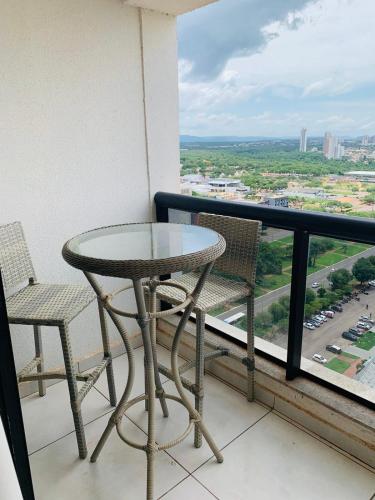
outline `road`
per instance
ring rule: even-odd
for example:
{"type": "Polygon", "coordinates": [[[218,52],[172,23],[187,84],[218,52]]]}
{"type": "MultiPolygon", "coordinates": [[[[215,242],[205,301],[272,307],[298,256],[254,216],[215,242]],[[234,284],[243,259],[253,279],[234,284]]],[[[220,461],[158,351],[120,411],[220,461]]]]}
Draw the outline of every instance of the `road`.
{"type": "Polygon", "coordinates": [[[293,235],[293,233],[294,232],[281,229],[268,227],[267,229],[267,233],[262,235],[261,238],[262,241],[271,242],[282,239],[288,236],[293,235]]]}
{"type": "MultiPolygon", "coordinates": [[[[266,310],[272,303],[278,300],[282,296],[290,294],[290,285],[286,285],[255,299],[255,315],[266,310]]],[[[375,255],[375,246],[368,249],[353,256],[347,258],[333,265],[337,268],[344,268],[350,270],[355,262],[360,258],[375,255]]],[[[330,266],[314,273],[307,277],[307,287],[311,287],[313,282],[325,283],[328,286],[327,278],[330,273],[333,266],[330,266]]],[[[217,318],[223,320],[237,313],[241,312],[246,313],[246,304],[241,304],[217,316],[217,318]]]]}

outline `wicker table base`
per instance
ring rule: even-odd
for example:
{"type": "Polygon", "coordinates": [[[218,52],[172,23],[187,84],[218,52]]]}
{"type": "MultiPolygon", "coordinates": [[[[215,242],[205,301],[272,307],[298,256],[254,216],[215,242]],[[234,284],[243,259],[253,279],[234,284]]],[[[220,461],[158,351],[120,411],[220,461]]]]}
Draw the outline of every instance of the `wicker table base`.
{"type": "Polygon", "coordinates": [[[205,265],[202,273],[192,293],[180,286],[178,287],[185,292],[186,297],[183,303],[166,311],[156,312],[156,290],[158,286],[165,283],[152,279],[143,283],[141,279],[133,280],[133,286],[124,288],[113,294],[109,295],[104,294],[98,283],[92,274],[85,272],[86,276],[118,330],[124,343],[128,357],[129,367],[128,378],[124,392],[118,405],[109,420],[107,426],[96,447],[91,457],[92,462],[96,461],[105,443],[114,427],[116,427],[118,434],[122,440],[130,446],[145,451],[147,456],[147,500],[153,500],[154,466],[154,456],[159,451],[169,449],[184,440],[196,425],[199,428],[219,463],[223,462],[223,457],[208,431],[199,413],[190,402],[183,388],[178,367],[178,352],[181,335],[202,289],[204,282],[212,267],[212,262],[205,265]],[[171,369],[179,397],[164,392],[157,367],[156,338],[156,319],[174,314],[180,310],[184,311],[175,333],[171,353],[171,369]],[[179,402],[187,409],[189,416],[189,425],[181,436],[167,443],[157,444],[155,436],[155,398],[159,399],[164,416],[168,417],[167,399],[179,402]],[[136,319],[141,329],[145,354],[145,395],[129,400],[134,380],[134,360],[133,351],[127,333],[120,320],[119,316],[130,317],[136,319]],[[148,435],[146,444],[136,443],[127,438],[121,426],[122,418],[129,407],[144,400],[148,413],[148,435]],[[133,287],[137,306],[138,313],[129,313],[116,308],[111,303],[112,296],[133,287]],[[144,291],[147,287],[149,299],[149,306],[147,311],[144,291]]]}

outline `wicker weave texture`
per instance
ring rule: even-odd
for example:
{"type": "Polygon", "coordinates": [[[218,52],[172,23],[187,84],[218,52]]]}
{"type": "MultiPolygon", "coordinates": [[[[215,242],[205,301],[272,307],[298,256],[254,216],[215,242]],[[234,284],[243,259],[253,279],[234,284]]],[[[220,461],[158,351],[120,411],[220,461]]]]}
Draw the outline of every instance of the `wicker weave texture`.
{"type": "MultiPolygon", "coordinates": [[[[202,291],[198,299],[195,309],[208,312],[212,308],[217,307],[229,301],[230,302],[240,299],[249,295],[250,290],[246,283],[229,280],[215,274],[211,274],[207,278],[202,291]]],[[[178,304],[184,302],[185,294],[177,288],[160,285],[157,290],[158,298],[173,304],[178,304]]],[[[198,281],[200,274],[196,272],[192,272],[183,275],[175,279],[167,281],[181,284],[187,288],[191,294],[198,281]]]]}
{"type": "Polygon", "coordinates": [[[68,323],[82,311],[95,299],[95,295],[89,287],[78,285],[42,284],[34,284],[26,287],[14,295],[7,299],[7,310],[10,323],[58,326],[68,323]]]}
{"type": "Polygon", "coordinates": [[[226,249],[224,254],[215,261],[215,269],[244,279],[251,285],[255,285],[256,260],[260,236],[261,223],[257,221],[225,216],[200,213],[198,219],[198,225],[214,230],[223,236],[226,242],[226,249]]]}
{"type": "Polygon", "coordinates": [[[0,267],[5,290],[9,290],[26,281],[30,278],[36,278],[31,259],[20,222],[15,222],[0,226],[0,267]]]}
{"type": "MultiPolygon", "coordinates": [[[[77,254],[71,247],[75,237],[65,243],[62,252],[63,257],[66,262],[72,266],[85,272],[106,276],[125,278],[135,280],[168,274],[181,271],[190,271],[207,264],[215,260],[222,255],[226,246],[225,241],[219,233],[217,243],[201,250],[179,256],[159,259],[127,260],[120,260],[100,259],[77,254]]],[[[93,230],[86,233],[94,232],[97,230],[93,230]]]]}

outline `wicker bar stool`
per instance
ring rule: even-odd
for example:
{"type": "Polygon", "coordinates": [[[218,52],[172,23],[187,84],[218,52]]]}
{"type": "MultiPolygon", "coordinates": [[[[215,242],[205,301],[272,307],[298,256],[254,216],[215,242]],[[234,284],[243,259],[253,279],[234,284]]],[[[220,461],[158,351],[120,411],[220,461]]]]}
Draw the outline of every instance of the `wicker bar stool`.
{"type": "MultiPolygon", "coordinates": [[[[247,391],[247,399],[252,402],[254,398],[254,334],[253,327],[255,274],[260,235],[261,223],[257,221],[224,216],[200,213],[198,217],[198,225],[214,230],[223,236],[226,242],[226,252],[215,261],[213,271],[208,277],[193,311],[196,315],[196,354],[195,361],[189,362],[180,368],[180,375],[195,366],[195,382],[191,383],[188,379],[183,378],[184,387],[195,395],[195,409],[202,415],[204,394],[203,381],[205,360],[223,356],[235,357],[239,355],[233,354],[226,348],[215,346],[209,353],[204,353],[204,346],[205,316],[209,311],[226,303],[246,298],[247,324],[247,356],[240,361],[247,367],[248,386],[247,391]],[[235,281],[236,277],[243,281],[235,281]]],[[[179,289],[169,286],[159,286],[157,292],[157,298],[168,303],[175,305],[181,303],[184,296],[179,289]]],[[[167,282],[182,285],[189,290],[193,290],[199,278],[199,273],[194,271],[183,275],[167,282]]],[[[195,426],[194,445],[199,448],[202,443],[202,436],[199,427],[195,426]]],[[[168,378],[173,379],[172,371],[159,363],[158,370],[168,378]]]]}
{"type": "Polygon", "coordinates": [[[45,379],[67,379],[80,459],[88,456],[81,411],[81,405],[83,400],[104,370],[106,370],[110,397],[111,406],[116,406],[116,396],[113,376],[112,361],[104,311],[102,304],[98,302],[104,356],[102,362],[89,373],[84,374],[78,373],[75,369],[69,334],[69,323],[96,298],[90,287],[78,285],[48,284],[37,283],[33,266],[20,221],[0,226],[0,267],[5,289],[8,293],[27,282],[28,284],[7,298],[6,302],[9,324],[33,325],[35,348],[35,356],[17,375],[18,382],[38,381],[39,395],[43,397],[46,393],[45,379]],[[56,326],[59,330],[65,366],[65,371],[44,371],[44,363],[41,332],[41,326],[56,326]],[[77,386],[77,381],[85,382],[80,391],[77,386]]]}

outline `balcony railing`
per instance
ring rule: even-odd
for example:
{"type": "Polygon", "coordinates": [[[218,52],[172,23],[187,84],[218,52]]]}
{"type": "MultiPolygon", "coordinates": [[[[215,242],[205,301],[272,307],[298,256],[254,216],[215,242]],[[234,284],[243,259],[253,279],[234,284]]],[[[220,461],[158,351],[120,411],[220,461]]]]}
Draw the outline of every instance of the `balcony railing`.
{"type": "MultiPolygon", "coordinates": [[[[302,347],[304,326],[305,306],[310,240],[311,236],[317,236],[365,244],[375,245],[375,221],[367,219],[294,210],[287,208],[276,208],[240,202],[233,202],[207,198],[203,198],[162,192],[155,194],[156,213],[158,222],[166,222],[170,220],[171,209],[191,214],[205,212],[243,218],[260,220],[265,226],[293,232],[293,249],[291,267],[289,317],[286,360],[283,360],[258,346],[256,350],[257,354],[271,358],[279,364],[285,366],[286,380],[292,380],[298,376],[303,376],[315,381],[368,407],[374,408],[374,403],[364,396],[365,392],[348,390],[347,384],[332,382],[332,378],[326,378],[304,369],[302,359],[302,347]]],[[[226,337],[230,336],[224,322],[220,328],[221,322],[216,321],[211,324],[208,320],[208,328],[212,329],[219,335],[226,337]]],[[[237,337],[231,340],[244,345],[237,337]]]]}

